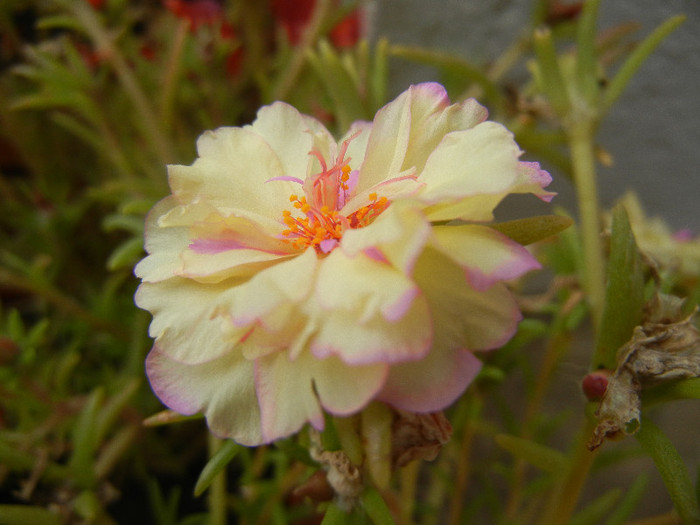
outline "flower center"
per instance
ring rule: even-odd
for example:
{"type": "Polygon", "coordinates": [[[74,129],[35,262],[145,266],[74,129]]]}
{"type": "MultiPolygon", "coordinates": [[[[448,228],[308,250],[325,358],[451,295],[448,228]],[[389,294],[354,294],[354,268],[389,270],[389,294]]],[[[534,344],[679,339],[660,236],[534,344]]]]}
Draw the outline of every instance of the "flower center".
{"type": "Polygon", "coordinates": [[[357,171],[353,172],[349,165],[350,159],[345,157],[349,144],[360,132],[358,131],[343,142],[334,163],[329,167],[321,153],[313,149],[309,154],[315,156],[321,167],[321,171],[303,181],[294,177],[280,177],[272,180],[288,180],[301,184],[304,194],[300,197],[296,194],[292,194],[289,199],[296,211],[284,210],[282,219],[287,228],[282,233],[282,240],[292,244],[297,250],[312,247],[320,254],[327,254],[337,246],[345,230],[360,228],[368,225],[389,206],[387,197],[378,197],[376,193],[371,193],[368,197],[368,203],[347,216],[339,212],[353,195],[357,181],[357,171]]]}
{"type": "Polygon", "coordinates": [[[360,228],[368,225],[388,207],[388,201],[386,197],[378,197],[376,193],[371,193],[369,197],[369,203],[347,216],[341,215],[338,210],[332,210],[325,206],[318,208],[309,204],[305,196],[299,197],[295,194],[290,196],[290,200],[295,208],[301,212],[302,217],[295,217],[290,210],[283,210],[283,220],[287,228],[282,233],[285,242],[290,242],[296,249],[303,249],[312,246],[320,253],[328,253],[339,243],[344,230],[360,228]]]}

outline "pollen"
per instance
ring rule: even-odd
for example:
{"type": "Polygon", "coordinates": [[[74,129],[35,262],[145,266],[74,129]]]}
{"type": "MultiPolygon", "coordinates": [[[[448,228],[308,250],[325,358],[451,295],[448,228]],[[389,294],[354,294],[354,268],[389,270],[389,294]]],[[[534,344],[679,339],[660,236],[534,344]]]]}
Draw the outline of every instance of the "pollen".
{"type": "Polygon", "coordinates": [[[389,206],[387,197],[379,197],[376,192],[369,194],[365,204],[347,216],[339,212],[353,196],[355,182],[351,180],[353,173],[350,163],[351,159],[345,157],[349,144],[360,132],[360,130],[343,142],[332,164],[327,162],[322,153],[315,149],[308,153],[316,159],[321,170],[302,184],[304,195],[291,194],[288,200],[296,211],[284,210],[282,214],[282,222],[285,228],[281,233],[282,240],[292,245],[294,249],[305,249],[312,246],[320,255],[328,253],[336,247],[341,239],[344,231],[368,226],[389,206]]]}
{"type": "Polygon", "coordinates": [[[375,193],[371,193],[368,197],[368,203],[347,216],[341,215],[338,210],[330,209],[326,204],[319,207],[311,205],[304,196],[291,195],[289,200],[302,216],[295,216],[291,210],[284,210],[282,214],[282,221],[286,227],[282,232],[282,240],[292,245],[293,248],[301,250],[312,247],[320,254],[325,254],[332,250],[340,241],[345,230],[361,228],[367,226],[388,207],[390,201],[385,197],[380,197],[375,193]]]}

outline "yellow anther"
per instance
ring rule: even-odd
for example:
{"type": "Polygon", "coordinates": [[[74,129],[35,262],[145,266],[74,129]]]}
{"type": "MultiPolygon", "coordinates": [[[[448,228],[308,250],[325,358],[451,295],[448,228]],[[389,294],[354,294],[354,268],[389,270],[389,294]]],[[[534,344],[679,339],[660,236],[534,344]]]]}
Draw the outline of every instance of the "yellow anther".
{"type": "Polygon", "coordinates": [[[311,207],[309,204],[305,203],[300,207],[300,208],[303,213],[307,213],[310,211],[311,207]]]}
{"type": "Polygon", "coordinates": [[[296,194],[292,194],[291,196],[290,194],[289,200],[290,202],[294,202],[298,200],[298,196],[296,194]]]}
{"type": "Polygon", "coordinates": [[[377,194],[378,193],[374,192],[370,194],[369,193],[369,198],[371,201],[375,201],[377,198],[377,194]]]}

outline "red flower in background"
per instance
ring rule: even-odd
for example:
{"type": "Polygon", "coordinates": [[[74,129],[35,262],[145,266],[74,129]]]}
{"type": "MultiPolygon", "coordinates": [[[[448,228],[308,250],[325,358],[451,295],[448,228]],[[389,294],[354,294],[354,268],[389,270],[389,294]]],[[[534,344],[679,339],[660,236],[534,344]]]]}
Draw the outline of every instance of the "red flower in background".
{"type": "MultiPolygon", "coordinates": [[[[295,45],[299,43],[306,27],[310,20],[316,5],[316,0],[270,0],[270,8],[277,21],[284,29],[291,44],[295,45]]],[[[332,29],[329,35],[332,43],[338,47],[349,47],[354,45],[360,37],[360,21],[359,10],[355,10],[332,29]]]]}
{"type": "Polygon", "coordinates": [[[212,25],[222,18],[223,10],[221,3],[216,0],[196,0],[192,1],[178,0],[164,0],[164,6],[177,17],[189,21],[190,25],[190,31],[195,32],[201,25],[212,25]]]}

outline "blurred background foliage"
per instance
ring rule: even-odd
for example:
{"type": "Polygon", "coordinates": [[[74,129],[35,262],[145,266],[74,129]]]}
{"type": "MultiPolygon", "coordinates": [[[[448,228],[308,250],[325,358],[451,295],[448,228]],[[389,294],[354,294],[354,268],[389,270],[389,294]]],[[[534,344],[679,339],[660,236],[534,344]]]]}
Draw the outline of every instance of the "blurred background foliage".
{"type": "MultiPolygon", "coordinates": [[[[682,20],[674,18],[644,41],[629,24],[615,27],[596,37],[594,8],[582,16],[582,5],[537,0],[523,30],[494,63],[474,65],[462,56],[363,39],[368,13],[362,4],[329,0],[246,0],[222,3],[212,0],[3,0],[0,6],[0,442],[0,524],[74,524],[153,523],[158,525],[211,523],[321,523],[325,496],[307,483],[318,468],[305,449],[305,434],[257,450],[228,446],[207,475],[199,473],[218,447],[197,417],[177,425],[143,426],[142,421],[163,409],[144,381],[143,361],[149,348],[148,314],[133,307],[133,266],[143,255],[143,217],[155,202],[168,193],[165,164],[192,162],[196,138],[204,129],[250,123],[260,105],[284,99],[339,133],[356,119],[370,120],[387,99],[389,64],[426,63],[436,68],[454,101],[473,96],[489,107],[491,118],[509,125],[523,149],[562,176],[572,176],[571,131],[582,84],[594,112],[589,122],[591,134],[646,57],[682,20]],[[531,80],[518,86],[503,80],[507,70],[525,65],[531,80]]],[[[588,506],[577,507],[579,486],[552,499],[551,494],[582,465],[575,451],[578,437],[564,433],[572,443],[561,447],[562,429],[578,426],[572,413],[593,412],[581,397],[559,414],[543,414],[540,410],[575,333],[590,313],[582,289],[586,271],[580,229],[574,226],[539,250],[553,274],[546,294],[522,296],[525,319],[515,339],[489,357],[483,372],[463,400],[449,411],[456,435],[434,465],[411,464],[382,496],[384,503],[374,507],[369,497],[363,520],[382,524],[384,504],[400,523],[545,523],[538,513],[562,511],[563,523],[625,523],[643,497],[646,478],[602,494],[588,506]],[[506,378],[517,376],[524,392],[515,393],[506,378]],[[513,396],[524,399],[525,408],[510,401],[513,396]],[[565,500],[571,509],[555,506],[565,500]]],[[[664,291],[697,298],[697,274],[660,268],[664,291]]],[[[634,286],[654,287],[650,269],[637,282],[608,280],[608,305],[634,286]]],[[[596,470],[642,453],[635,445],[596,455],[596,470]]],[[[655,401],[699,395],[696,386],[683,393],[661,393],[655,401]]],[[[697,494],[692,495],[687,516],[697,509],[697,494]]],[[[604,149],[596,147],[598,161],[606,162],[604,149]]],[[[636,223],[645,232],[643,215],[636,223]]]]}

